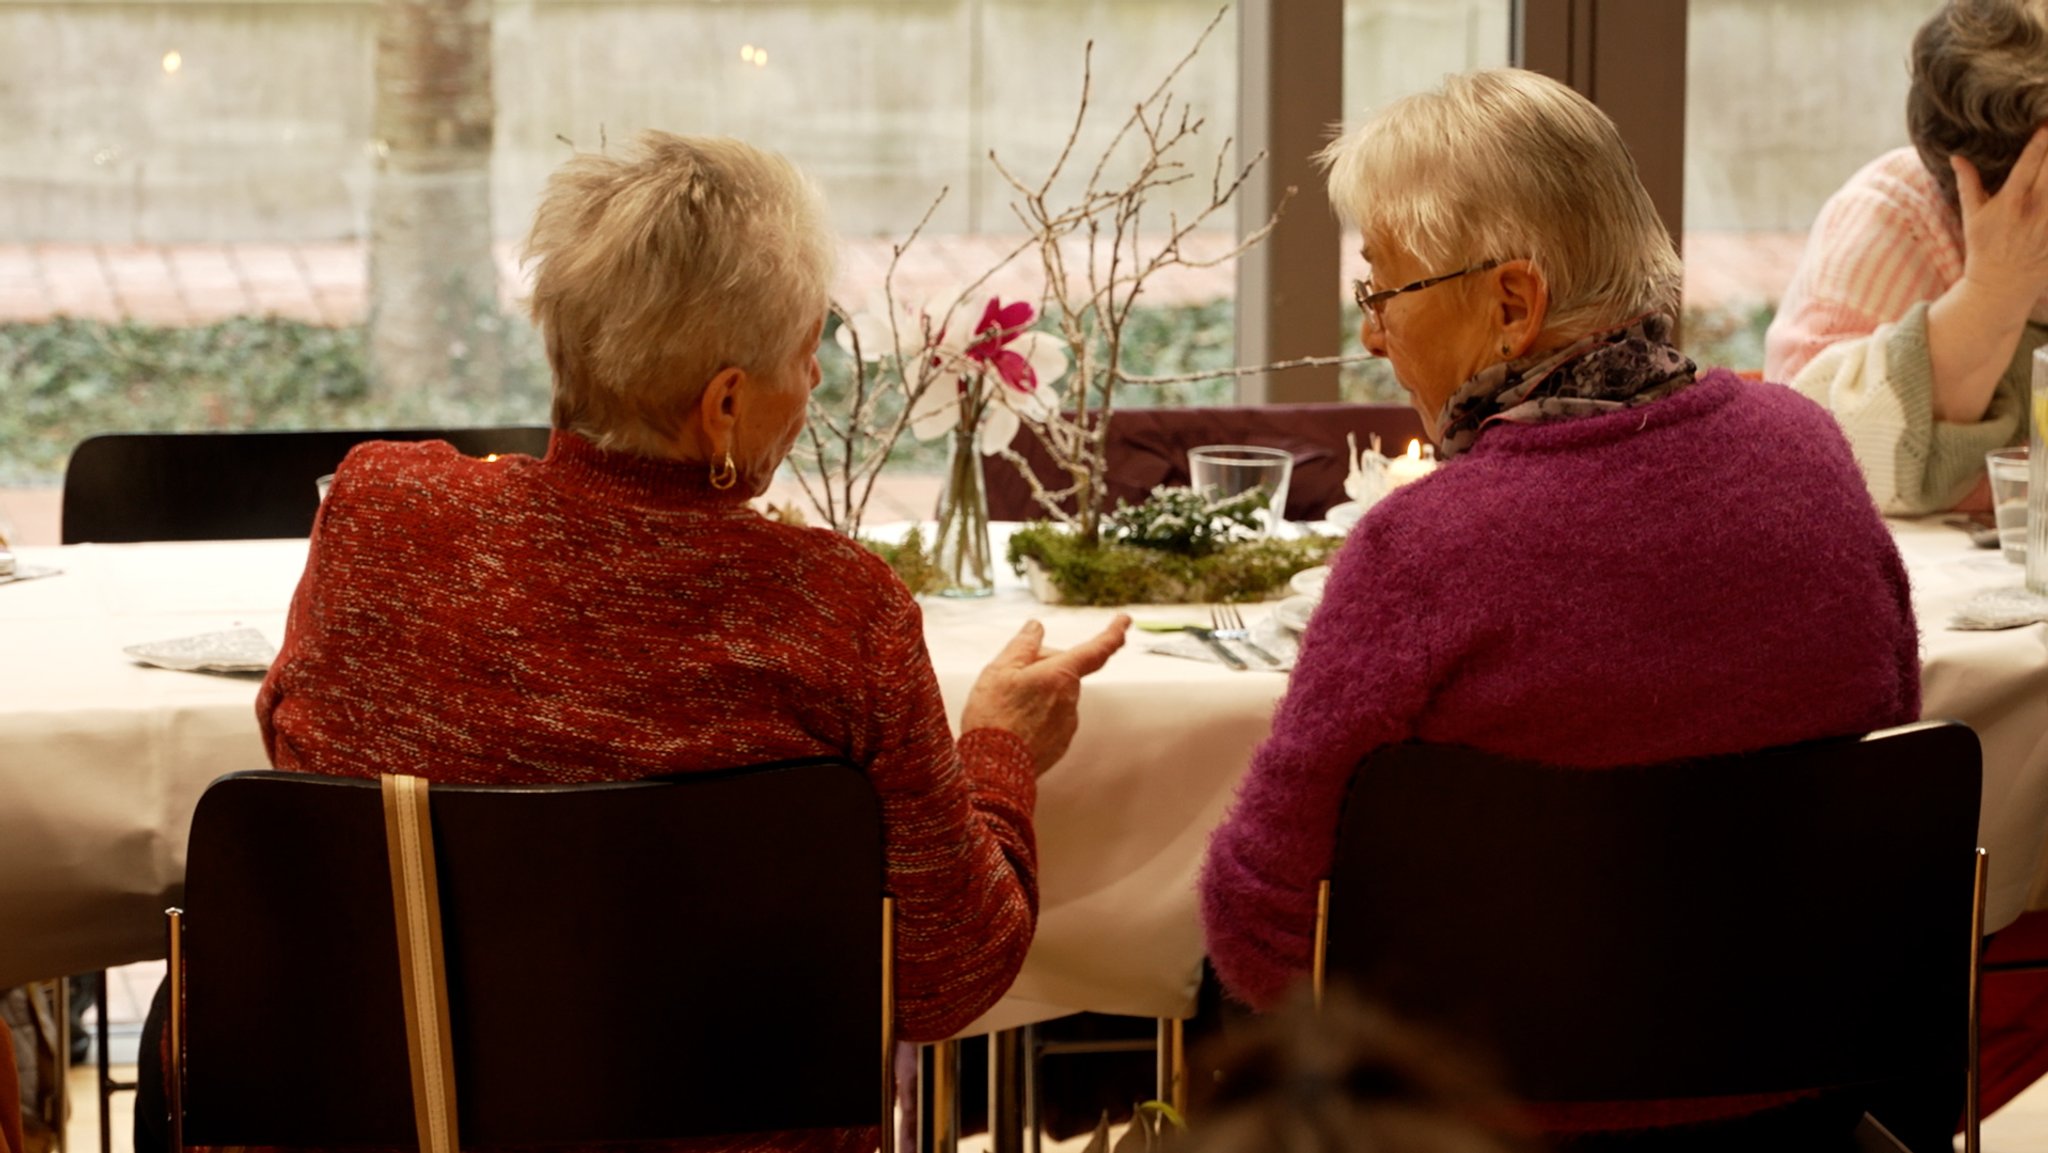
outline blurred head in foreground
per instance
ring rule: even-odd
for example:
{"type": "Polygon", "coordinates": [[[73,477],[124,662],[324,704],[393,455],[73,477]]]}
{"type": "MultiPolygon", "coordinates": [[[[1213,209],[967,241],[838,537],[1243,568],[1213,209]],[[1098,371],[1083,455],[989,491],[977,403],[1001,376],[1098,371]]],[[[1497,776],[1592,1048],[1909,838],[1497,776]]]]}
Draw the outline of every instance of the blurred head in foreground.
{"type": "Polygon", "coordinates": [[[610,450],[704,462],[715,476],[734,471],[743,489],[760,493],[796,439],[819,371],[814,356],[825,316],[834,249],[820,198],[808,180],[785,159],[736,140],[648,131],[623,155],[580,153],[550,175],[525,250],[535,269],[530,311],[544,338],[554,378],[553,423],[610,450]]]}
{"type": "Polygon", "coordinates": [[[1571,88],[1534,72],[1503,68],[1452,75],[1439,88],[1401,98],[1326,148],[1330,199],[1341,217],[1360,232],[1370,277],[1355,284],[1367,351],[1387,358],[1428,428],[1434,428],[1453,393],[1489,366],[1541,356],[1587,337],[1649,317],[1670,318],[1678,309],[1682,272],[1680,261],[1611,119],[1571,88]]]}
{"type": "Polygon", "coordinates": [[[1197,1067],[1217,1069],[1218,1086],[1208,1108],[1194,1118],[1176,1153],[1525,1153],[1536,1148],[1518,1129],[1519,1117],[1500,1091],[1441,1038],[1409,1025],[1335,987],[1318,1013],[1304,989],[1280,1012],[1261,1019],[1251,1031],[1226,1038],[1221,1051],[1197,1067]]]}

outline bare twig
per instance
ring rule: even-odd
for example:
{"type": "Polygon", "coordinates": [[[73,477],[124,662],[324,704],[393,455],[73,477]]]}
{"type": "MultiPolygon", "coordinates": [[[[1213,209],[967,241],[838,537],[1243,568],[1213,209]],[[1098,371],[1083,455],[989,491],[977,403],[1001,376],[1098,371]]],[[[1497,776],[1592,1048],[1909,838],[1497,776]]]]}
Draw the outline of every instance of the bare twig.
{"type": "Polygon", "coordinates": [[[1039,180],[1025,179],[991,150],[989,163],[1013,193],[1010,209],[1024,236],[936,314],[918,311],[916,333],[905,332],[893,285],[904,252],[922,234],[945,194],[944,190],[894,252],[884,286],[890,345],[877,360],[853,338],[856,367],[850,389],[836,413],[817,412],[803,455],[818,466],[821,493],[800,473],[806,493],[835,528],[856,532],[876,477],[934,380],[958,369],[938,343],[964,310],[972,318],[991,279],[1031,253],[1044,279],[1035,316],[1067,350],[1069,367],[1059,412],[1027,423],[1054,466],[1050,480],[1035,473],[1022,453],[1006,447],[999,454],[1019,470],[1044,514],[1092,541],[1105,511],[1108,426],[1117,388],[1215,380],[1303,367],[1351,364],[1365,357],[1307,357],[1258,366],[1158,375],[1125,371],[1128,326],[1153,277],[1173,268],[1208,268],[1237,258],[1270,235],[1294,190],[1289,189],[1269,216],[1220,256],[1190,257],[1185,242],[1229,207],[1266,158],[1263,152],[1234,166],[1229,158],[1234,142],[1226,137],[1208,167],[1206,202],[1148,220],[1152,197],[1198,179],[1181,155],[1202,133],[1206,122],[1173,88],[1229,11],[1226,3],[1144,99],[1133,105],[1089,163],[1086,181],[1071,197],[1054,189],[1077,159],[1094,100],[1093,43],[1086,49],[1077,108],[1054,161],[1039,180]],[[1112,166],[1125,151],[1136,152],[1127,176],[1111,178],[1112,166]]]}

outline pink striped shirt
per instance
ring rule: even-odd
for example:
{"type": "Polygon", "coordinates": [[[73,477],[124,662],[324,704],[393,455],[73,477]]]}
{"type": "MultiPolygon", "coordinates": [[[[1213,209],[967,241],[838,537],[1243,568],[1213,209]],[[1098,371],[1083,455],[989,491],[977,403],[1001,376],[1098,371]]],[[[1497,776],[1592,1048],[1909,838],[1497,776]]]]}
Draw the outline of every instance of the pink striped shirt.
{"type": "Polygon", "coordinates": [[[1960,220],[1912,148],[1903,148],[1884,154],[1860,170],[1825,205],[1814,223],[1808,244],[1766,337],[1764,373],[1768,380],[1791,382],[1821,351],[1844,339],[1869,337],[1880,325],[1897,322],[1913,304],[1934,300],[1962,277],[1965,250],[1960,220]]]}

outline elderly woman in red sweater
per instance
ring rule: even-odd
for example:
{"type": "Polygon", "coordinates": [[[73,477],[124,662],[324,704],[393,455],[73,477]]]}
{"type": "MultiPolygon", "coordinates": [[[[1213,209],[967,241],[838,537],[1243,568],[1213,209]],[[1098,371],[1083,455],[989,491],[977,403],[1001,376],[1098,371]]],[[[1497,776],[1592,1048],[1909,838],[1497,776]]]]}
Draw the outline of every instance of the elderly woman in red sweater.
{"type": "MultiPolygon", "coordinates": [[[[1466,745],[1521,758],[1594,769],[1760,748],[1915,720],[1919,706],[1917,639],[1904,569],[1839,430],[1824,409],[1787,389],[1697,367],[1671,343],[1682,268],[1612,121],[1576,92],[1534,73],[1501,68],[1462,75],[1389,107],[1329,149],[1331,199],[1362,233],[1371,279],[1357,286],[1366,349],[1387,359],[1448,463],[1388,495],[1354,529],[1336,561],[1271,729],[1209,851],[1201,882],[1208,951],[1226,988],[1258,1008],[1272,1005],[1309,969],[1316,887],[1331,863],[1340,803],[1353,766],[1375,747],[1406,741],[1466,745]]],[[[1555,1110],[1549,1120],[1561,1130],[1664,1125],[1752,1112],[1757,1102],[1711,1101],[1555,1110]]]]}
{"type": "MultiPolygon", "coordinates": [[[[1061,757],[1075,731],[1080,682],[1122,645],[1124,620],[1065,653],[1042,652],[1035,622],[994,658],[965,701],[956,740],[926,652],[917,605],[889,568],[858,544],[827,531],[775,523],[750,508],[796,440],[813,387],[833,249],[813,187],[786,161],[736,141],[647,133],[627,155],[578,155],[550,178],[527,247],[536,269],[531,306],[554,370],[554,432],[546,458],[468,459],[443,443],[362,445],[344,461],[322,508],[281,651],[256,700],[263,736],[276,768],[339,775],[403,772],[454,782],[563,783],[644,777],[820,755],[843,756],[866,770],[882,801],[888,881],[897,901],[898,1024],[907,1040],[940,1039],[964,1027],[1005,992],[1035,929],[1034,782],[1061,757]]],[[[871,1150],[873,1131],[812,1131],[736,1139],[727,1148],[871,1150]]]]}

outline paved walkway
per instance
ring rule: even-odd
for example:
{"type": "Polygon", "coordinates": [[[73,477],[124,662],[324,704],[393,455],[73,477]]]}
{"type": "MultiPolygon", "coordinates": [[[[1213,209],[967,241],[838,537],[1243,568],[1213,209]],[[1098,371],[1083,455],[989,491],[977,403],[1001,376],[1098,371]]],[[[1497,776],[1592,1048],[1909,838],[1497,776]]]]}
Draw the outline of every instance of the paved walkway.
{"type": "MultiPolygon", "coordinates": [[[[359,324],[365,315],[365,248],[356,241],[293,244],[98,245],[0,244],[0,323],[44,321],[59,316],[160,325],[203,324],[238,315],[271,314],[318,324],[359,324]]],[[[1802,233],[1693,233],[1688,236],[1687,300],[1708,307],[1774,300],[1789,277],[1804,240],[1802,233]]],[[[899,300],[940,299],[962,289],[1012,251],[1016,240],[989,236],[922,237],[904,256],[896,280],[899,300]]],[[[841,251],[840,296],[855,308],[876,302],[892,256],[889,240],[848,240],[841,251]]],[[[1157,304],[1201,303],[1225,297],[1234,290],[1234,268],[1226,260],[1212,268],[1172,268],[1147,283],[1147,300],[1157,304]]],[[[990,280],[989,291],[1007,298],[1035,296],[1040,279],[1034,263],[1020,259],[990,280]]],[[[497,250],[503,303],[514,309],[527,286],[509,242],[497,250]]],[[[1206,232],[1193,237],[1185,250],[1192,261],[1217,260],[1230,250],[1230,236],[1206,232]]],[[[1346,280],[1364,273],[1355,255],[1347,253],[1343,275],[1346,280]]]]}

